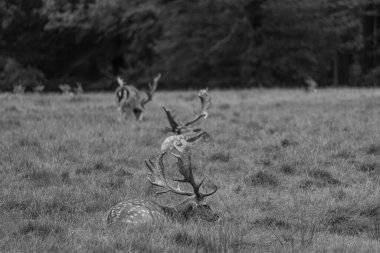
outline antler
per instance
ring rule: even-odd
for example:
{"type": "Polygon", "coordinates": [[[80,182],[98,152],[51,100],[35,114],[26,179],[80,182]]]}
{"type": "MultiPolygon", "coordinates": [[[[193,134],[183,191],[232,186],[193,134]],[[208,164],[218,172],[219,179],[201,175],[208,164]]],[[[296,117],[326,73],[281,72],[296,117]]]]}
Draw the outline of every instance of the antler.
{"type": "Polygon", "coordinates": [[[153,79],[153,83],[149,83],[149,87],[147,91],[146,90],[147,98],[145,99],[141,102],[141,106],[144,108],[145,105],[152,100],[153,95],[156,90],[158,85],[158,81],[159,81],[161,77],[161,73],[160,73],[153,79]]]}
{"type": "Polygon", "coordinates": [[[200,97],[201,107],[201,112],[195,116],[195,118],[185,123],[175,120],[174,116],[172,115],[170,110],[163,106],[162,107],[165,112],[171,128],[170,130],[175,133],[180,134],[185,130],[189,130],[194,132],[198,132],[202,130],[199,128],[193,129],[189,127],[198,121],[202,118],[207,118],[208,114],[207,110],[212,106],[211,98],[208,94],[208,89],[206,88],[207,89],[202,89],[198,94],[199,99],[200,97]]]}
{"type": "Polygon", "coordinates": [[[173,132],[179,132],[177,131],[181,128],[178,126],[182,125],[182,123],[175,120],[175,116],[173,115],[172,114],[170,110],[169,110],[164,106],[162,106],[162,108],[164,111],[166,115],[169,122],[171,129],[169,129],[173,132]]]}
{"type": "Polygon", "coordinates": [[[125,85],[125,81],[119,76],[118,75],[116,79],[120,87],[123,87],[125,85]]]}
{"type": "Polygon", "coordinates": [[[212,105],[211,98],[208,94],[208,88],[204,89],[201,89],[199,93],[198,94],[199,99],[200,97],[201,107],[201,112],[195,116],[195,118],[185,123],[185,126],[188,126],[193,124],[202,118],[206,118],[208,117],[208,113],[207,111],[211,106],[212,105]]]}
{"type": "Polygon", "coordinates": [[[202,89],[198,94],[199,97],[201,101],[201,115],[203,115],[205,119],[206,118],[208,117],[208,113],[207,110],[211,108],[212,104],[211,98],[208,94],[208,88],[204,89],[202,89]]]}
{"type": "Polygon", "coordinates": [[[176,144],[174,144],[175,148],[179,151],[179,155],[172,153],[171,154],[177,158],[177,165],[179,169],[180,174],[183,176],[183,179],[178,179],[174,181],[188,183],[192,186],[194,193],[194,194],[198,199],[202,199],[215,193],[218,189],[217,187],[210,193],[202,193],[200,192],[200,188],[204,181],[204,179],[201,180],[200,183],[196,184],[193,174],[192,170],[190,145],[185,140],[181,140],[181,147],[180,147],[176,144]]]}
{"type": "Polygon", "coordinates": [[[181,190],[178,183],[176,188],[170,185],[170,184],[166,178],[165,173],[165,169],[163,161],[163,159],[166,154],[166,152],[159,154],[159,156],[155,158],[157,159],[156,160],[154,164],[151,159],[145,160],[146,165],[150,171],[151,173],[147,176],[149,176],[148,179],[151,184],[160,187],[164,189],[163,191],[156,192],[156,194],[160,194],[170,192],[172,192],[180,195],[191,196],[195,194],[191,192],[186,192],[181,190]]]}

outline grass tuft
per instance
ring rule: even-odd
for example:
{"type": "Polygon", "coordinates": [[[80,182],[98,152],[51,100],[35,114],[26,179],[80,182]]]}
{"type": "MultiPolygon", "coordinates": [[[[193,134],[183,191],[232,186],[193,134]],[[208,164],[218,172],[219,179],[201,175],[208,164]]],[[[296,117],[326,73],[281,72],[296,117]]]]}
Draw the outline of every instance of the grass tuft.
{"type": "Polygon", "coordinates": [[[244,181],[247,185],[256,187],[257,186],[265,187],[269,186],[271,187],[275,187],[279,185],[279,182],[275,175],[271,174],[271,173],[263,171],[260,171],[253,175],[250,175],[244,179],[244,181]]]}
{"type": "Polygon", "coordinates": [[[374,155],[379,156],[380,154],[380,144],[372,144],[370,145],[369,145],[366,151],[367,154],[370,155],[374,155]]]}
{"type": "Polygon", "coordinates": [[[4,202],[1,207],[3,210],[8,212],[13,211],[22,211],[26,210],[29,206],[30,205],[30,201],[25,200],[21,201],[12,200],[8,200],[4,202]]]}
{"type": "Polygon", "coordinates": [[[323,185],[340,185],[341,183],[341,182],[333,177],[330,172],[321,169],[317,169],[309,172],[310,176],[315,179],[319,181],[323,185]]]}
{"type": "Polygon", "coordinates": [[[298,143],[297,142],[293,140],[288,138],[285,138],[281,140],[281,146],[283,147],[296,146],[298,143]]]}
{"type": "Polygon", "coordinates": [[[210,155],[209,160],[213,162],[218,161],[224,162],[225,163],[229,162],[231,155],[230,157],[230,153],[226,152],[216,152],[218,153],[214,153],[210,155]]]}
{"type": "Polygon", "coordinates": [[[32,234],[43,239],[51,235],[55,236],[58,235],[63,235],[64,231],[64,230],[61,226],[47,222],[46,222],[29,221],[28,223],[21,226],[20,226],[18,230],[19,234],[23,235],[32,234]]]}
{"type": "Polygon", "coordinates": [[[356,166],[357,169],[362,172],[367,172],[380,171],[380,164],[376,162],[364,162],[362,163],[358,163],[356,166]]]}
{"type": "Polygon", "coordinates": [[[25,178],[35,184],[36,186],[41,187],[47,187],[52,185],[56,185],[56,184],[61,182],[60,178],[54,173],[49,171],[40,169],[41,170],[37,170],[29,172],[24,175],[24,179],[25,178]]]}
{"type": "Polygon", "coordinates": [[[312,187],[317,185],[318,187],[318,185],[315,181],[307,179],[304,179],[300,181],[298,185],[299,188],[304,189],[308,189],[312,187]]]}
{"type": "Polygon", "coordinates": [[[294,175],[296,172],[297,171],[295,167],[289,164],[282,164],[279,169],[280,171],[281,172],[287,175],[294,175]]]}
{"type": "Polygon", "coordinates": [[[70,176],[69,172],[67,171],[65,171],[61,173],[60,176],[61,181],[65,184],[69,184],[71,183],[70,176]]]}
{"type": "Polygon", "coordinates": [[[357,236],[367,231],[367,232],[371,230],[371,221],[368,219],[363,219],[363,217],[356,215],[355,210],[344,208],[337,208],[326,212],[324,224],[327,228],[329,232],[337,234],[353,236],[357,236]]]}
{"type": "Polygon", "coordinates": [[[207,239],[202,233],[198,233],[195,235],[191,235],[188,233],[184,231],[177,231],[172,237],[174,243],[180,245],[180,246],[190,248],[188,247],[194,248],[197,250],[201,250],[204,252],[217,252],[216,249],[212,243],[212,242],[207,239]]]}
{"type": "Polygon", "coordinates": [[[104,163],[105,162],[99,161],[97,163],[96,161],[93,165],[82,167],[84,168],[77,168],[76,170],[76,174],[89,175],[93,173],[100,172],[108,172],[112,170],[112,168],[104,163]]]}
{"type": "Polygon", "coordinates": [[[279,229],[290,229],[291,227],[291,226],[288,222],[281,220],[278,219],[274,217],[266,217],[264,218],[255,220],[252,224],[257,227],[262,227],[266,228],[271,227],[275,227],[279,229]]]}

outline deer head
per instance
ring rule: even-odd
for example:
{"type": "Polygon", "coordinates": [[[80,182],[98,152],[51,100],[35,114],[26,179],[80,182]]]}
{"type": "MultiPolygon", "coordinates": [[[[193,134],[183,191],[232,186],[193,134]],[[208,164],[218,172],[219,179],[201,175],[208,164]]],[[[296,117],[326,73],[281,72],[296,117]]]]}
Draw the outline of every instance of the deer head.
{"type": "Polygon", "coordinates": [[[195,145],[202,140],[206,141],[212,139],[210,135],[205,131],[202,131],[198,132],[191,132],[179,135],[175,135],[167,137],[163,142],[161,146],[161,150],[164,151],[170,151],[174,149],[176,144],[177,145],[177,149],[180,145],[194,146],[195,145]],[[187,144],[182,144],[185,143],[187,144]]]}
{"type": "Polygon", "coordinates": [[[177,134],[180,134],[188,132],[198,132],[202,130],[199,128],[193,128],[192,125],[193,125],[201,119],[203,118],[207,118],[208,116],[208,109],[211,107],[212,103],[211,98],[208,94],[208,89],[206,88],[207,89],[202,89],[198,94],[199,100],[200,98],[201,108],[200,112],[196,113],[195,117],[192,119],[184,123],[175,119],[175,115],[173,115],[171,111],[164,106],[162,106],[163,109],[166,115],[170,125],[171,126],[167,129],[177,134]]]}
{"type": "Polygon", "coordinates": [[[149,83],[148,88],[145,92],[146,96],[145,98],[141,96],[140,92],[135,86],[131,85],[127,85],[124,80],[117,76],[117,81],[119,85],[118,89],[116,91],[117,102],[119,110],[127,116],[131,113],[133,113],[137,120],[142,120],[143,113],[145,110],[145,106],[151,101],[156,90],[158,85],[158,81],[161,79],[161,74],[159,74],[153,78],[153,83],[149,83]]]}
{"type": "Polygon", "coordinates": [[[191,153],[189,147],[185,145],[181,147],[176,145],[176,148],[179,154],[171,153],[177,160],[177,164],[179,171],[183,178],[173,180],[177,182],[177,187],[173,186],[173,182],[167,179],[165,173],[165,166],[163,160],[164,156],[168,153],[164,152],[158,156],[155,162],[149,159],[150,160],[145,161],[150,173],[147,178],[151,184],[163,189],[159,191],[155,194],[161,194],[170,192],[189,197],[176,206],[174,208],[175,212],[170,214],[181,220],[186,220],[192,218],[198,218],[212,222],[217,221],[219,217],[204,200],[207,197],[213,195],[217,190],[217,186],[211,193],[202,193],[200,189],[204,181],[204,179],[197,183],[195,181],[192,170],[191,161],[191,153]],[[192,191],[184,191],[180,189],[179,183],[188,183],[192,187],[192,191]]]}

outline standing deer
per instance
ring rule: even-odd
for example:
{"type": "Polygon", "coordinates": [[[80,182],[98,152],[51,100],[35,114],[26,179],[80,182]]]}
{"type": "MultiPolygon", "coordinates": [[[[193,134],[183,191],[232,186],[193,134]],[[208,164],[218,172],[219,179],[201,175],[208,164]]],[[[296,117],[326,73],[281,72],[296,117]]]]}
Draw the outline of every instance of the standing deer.
{"type": "Polygon", "coordinates": [[[191,163],[191,154],[188,146],[182,147],[176,147],[180,155],[171,153],[177,160],[177,164],[179,172],[184,178],[173,180],[178,182],[177,187],[172,186],[171,180],[167,179],[165,173],[165,167],[163,159],[167,153],[165,152],[156,157],[154,162],[150,159],[144,162],[149,170],[148,179],[152,185],[162,188],[162,191],[156,192],[156,194],[162,194],[170,192],[180,195],[189,196],[185,200],[174,206],[164,206],[152,200],[133,200],[120,202],[109,210],[106,214],[105,220],[109,224],[119,223],[124,224],[156,223],[162,221],[170,220],[182,222],[192,219],[202,219],[211,222],[217,221],[219,217],[203,199],[213,194],[217,191],[217,187],[210,193],[201,193],[200,189],[204,179],[197,184],[193,175],[191,163]],[[194,191],[184,191],[179,188],[179,183],[189,183],[194,191]]]}
{"type": "Polygon", "coordinates": [[[139,90],[135,86],[131,85],[127,85],[124,80],[117,76],[117,81],[119,85],[116,91],[117,103],[119,112],[126,118],[132,113],[134,114],[137,120],[142,120],[145,109],[146,104],[152,100],[153,95],[157,88],[158,82],[161,78],[161,74],[159,74],[153,79],[153,83],[149,83],[148,90],[145,91],[146,95],[146,99],[142,97],[139,90]]]}
{"type": "Polygon", "coordinates": [[[211,98],[208,94],[208,90],[206,89],[202,89],[198,94],[201,104],[201,111],[192,119],[184,123],[175,119],[175,117],[171,112],[171,111],[164,106],[162,106],[163,109],[166,114],[168,120],[170,125],[170,127],[166,129],[177,134],[182,134],[188,132],[197,132],[201,131],[201,128],[193,128],[192,125],[196,123],[198,121],[203,118],[208,118],[208,114],[207,110],[212,106],[211,98]]]}

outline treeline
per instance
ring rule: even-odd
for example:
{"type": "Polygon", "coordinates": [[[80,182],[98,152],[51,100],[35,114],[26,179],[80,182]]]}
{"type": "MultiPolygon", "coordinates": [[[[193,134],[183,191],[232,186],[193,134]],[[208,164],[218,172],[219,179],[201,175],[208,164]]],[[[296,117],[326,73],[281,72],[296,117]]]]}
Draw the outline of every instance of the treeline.
{"type": "Polygon", "coordinates": [[[156,72],[164,72],[161,88],[174,89],[198,88],[207,86],[213,88],[295,86],[303,85],[305,78],[312,77],[322,86],[335,85],[376,85],[380,75],[380,68],[377,68],[378,40],[377,36],[379,0],[192,0],[24,0],[1,0],[0,5],[0,90],[10,90],[16,85],[23,85],[30,89],[35,85],[44,84],[48,90],[56,90],[59,84],[80,82],[86,90],[114,90],[114,76],[120,75],[130,82],[141,86],[147,83],[156,72]]]}

